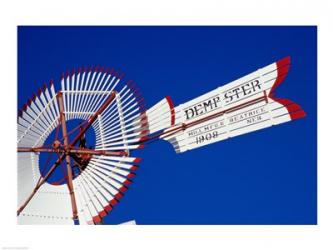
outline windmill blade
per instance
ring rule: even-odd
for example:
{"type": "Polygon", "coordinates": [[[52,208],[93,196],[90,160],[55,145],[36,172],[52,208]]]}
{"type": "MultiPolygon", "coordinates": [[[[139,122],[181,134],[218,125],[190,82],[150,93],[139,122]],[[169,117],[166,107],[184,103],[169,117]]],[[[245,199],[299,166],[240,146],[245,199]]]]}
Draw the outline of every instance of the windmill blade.
{"type": "MultiPolygon", "coordinates": [[[[18,224],[74,224],[72,218],[72,210],[70,202],[69,193],[67,186],[56,186],[45,183],[37,192],[32,199],[18,217],[18,224]]],[[[18,205],[21,205],[29,195],[36,185],[40,176],[41,178],[39,167],[39,156],[34,153],[20,153],[18,156],[18,205]]]]}
{"type": "Polygon", "coordinates": [[[160,131],[174,125],[175,123],[174,110],[173,103],[170,97],[168,95],[156,104],[144,112],[133,121],[132,126],[139,128],[146,134],[152,134],[156,132],[160,131]]]}
{"type": "Polygon", "coordinates": [[[17,219],[19,224],[27,225],[32,224],[57,224],[62,225],[66,224],[73,225],[74,223],[72,217],[72,210],[69,193],[68,189],[66,185],[58,186],[54,186],[47,183],[42,186],[38,192],[32,199],[25,208],[20,214],[17,219]]]}
{"type": "Polygon", "coordinates": [[[135,176],[128,171],[114,171],[118,168],[114,165],[99,162],[96,158],[95,161],[91,161],[86,169],[74,182],[76,189],[79,189],[79,196],[83,198],[81,204],[78,204],[79,211],[83,211],[81,215],[79,213],[80,221],[85,220],[85,224],[92,224],[101,222],[102,218],[108,214],[123,196],[123,194],[131,183],[133,183],[126,178],[131,178],[135,176]]]}
{"type": "Polygon", "coordinates": [[[54,85],[51,81],[49,86],[51,93],[50,95],[49,90],[45,85],[43,90],[39,90],[39,95],[34,95],[32,100],[29,100],[27,104],[24,105],[23,109],[19,111],[18,124],[18,138],[17,142],[18,146],[30,146],[32,147],[41,146],[43,142],[52,131],[57,126],[59,114],[59,110],[54,89],[54,85]]]}
{"type": "Polygon", "coordinates": [[[300,118],[306,115],[300,106],[286,99],[282,99],[274,97],[274,91],[279,84],[283,81],[288,72],[291,58],[287,57],[230,83],[218,88],[199,97],[178,106],[174,109],[175,125],[165,130],[160,137],[170,142],[174,147],[177,153],[183,152],[233,137],[300,118]]]}

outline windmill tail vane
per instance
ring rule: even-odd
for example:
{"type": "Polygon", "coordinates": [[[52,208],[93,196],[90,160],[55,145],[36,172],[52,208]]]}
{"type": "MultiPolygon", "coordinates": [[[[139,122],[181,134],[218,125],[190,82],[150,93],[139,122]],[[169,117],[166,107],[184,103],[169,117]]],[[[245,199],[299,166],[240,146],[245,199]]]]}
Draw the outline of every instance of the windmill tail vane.
{"type": "Polygon", "coordinates": [[[141,160],[135,153],[146,145],[160,139],[166,140],[172,144],[176,152],[180,153],[233,137],[303,117],[305,113],[300,106],[289,100],[275,97],[274,91],[287,75],[290,65],[290,57],[285,58],[196,98],[175,107],[171,98],[167,96],[149,109],[145,109],[142,94],[131,80],[125,84],[119,72],[101,68],[78,70],[61,78],[59,92],[55,88],[53,82],[38,91],[19,112],[17,124],[18,164],[18,208],[17,212],[19,224],[100,224],[105,216],[114,208],[130,185],[141,160]]]}

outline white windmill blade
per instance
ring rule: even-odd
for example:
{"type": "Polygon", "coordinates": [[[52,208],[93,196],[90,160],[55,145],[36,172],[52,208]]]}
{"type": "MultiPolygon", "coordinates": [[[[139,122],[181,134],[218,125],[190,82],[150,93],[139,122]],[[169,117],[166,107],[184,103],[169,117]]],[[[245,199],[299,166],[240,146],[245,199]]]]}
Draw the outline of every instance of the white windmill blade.
{"type": "MultiPolygon", "coordinates": [[[[109,204],[107,200],[102,196],[100,192],[87,177],[86,173],[84,172],[76,179],[75,183],[81,186],[81,187],[87,198],[85,203],[84,204],[88,209],[90,213],[91,217],[92,218],[86,217],[85,216],[86,222],[87,224],[91,224],[101,222],[101,220],[105,215],[106,217],[107,212],[104,208],[110,205],[109,204]]],[[[80,211],[81,210],[80,206],[78,206],[78,210],[80,211]]],[[[81,217],[79,221],[82,221],[81,217]]]]}
{"type": "Polygon", "coordinates": [[[170,127],[175,124],[174,115],[174,107],[171,98],[167,96],[143,113],[132,122],[133,127],[137,126],[138,129],[144,130],[146,134],[152,134],[156,132],[170,127]]]}
{"type": "MultiPolygon", "coordinates": [[[[68,189],[66,185],[56,186],[45,183],[39,190],[18,217],[18,224],[66,224],[73,225],[72,212],[68,189]]],[[[20,183],[21,186],[24,183],[20,183]]]]}
{"type": "MultiPolygon", "coordinates": [[[[17,126],[18,138],[18,218],[18,224],[75,224],[74,217],[74,208],[72,204],[69,185],[61,181],[46,183],[46,176],[41,176],[40,169],[40,154],[47,151],[52,154],[52,148],[44,144],[52,132],[60,128],[60,119],[62,111],[65,117],[65,122],[75,119],[81,119],[85,120],[82,125],[90,124],[97,138],[94,144],[93,154],[85,168],[72,181],[78,219],[79,224],[99,224],[103,217],[107,215],[118,202],[131,183],[140,158],[131,156],[130,151],[134,149],[142,148],[141,140],[145,136],[137,131],[143,130],[143,126],[139,124],[133,128],[132,121],[143,112],[137,92],[129,83],[125,84],[121,82],[122,76],[112,70],[107,70],[97,67],[94,69],[73,71],[72,74],[63,75],[60,82],[61,90],[56,92],[53,83],[39,91],[39,95],[32,98],[19,114],[17,126]],[[59,104],[59,100],[62,96],[63,103],[63,112],[59,104]],[[105,152],[111,152],[111,155],[103,155],[105,152]],[[33,194],[34,189],[38,186],[37,191],[33,194]],[[32,199],[27,199],[32,193],[32,199]]],[[[65,157],[57,159],[65,160],[65,157]]],[[[72,164],[76,161],[71,159],[72,164]]],[[[63,137],[60,141],[64,141],[63,137]]]]}
{"type": "Polygon", "coordinates": [[[45,86],[43,91],[40,89],[38,96],[34,95],[33,99],[28,101],[28,103],[24,105],[22,110],[19,111],[18,124],[18,139],[17,143],[20,147],[25,138],[29,136],[38,139],[33,141],[31,137],[25,145],[34,146],[40,146],[42,142],[48,135],[57,125],[59,113],[55,112],[55,110],[58,110],[58,106],[55,94],[53,90],[53,83],[50,81],[51,95],[50,95],[47,87],[45,86]],[[48,94],[44,95],[45,91],[48,94]]]}

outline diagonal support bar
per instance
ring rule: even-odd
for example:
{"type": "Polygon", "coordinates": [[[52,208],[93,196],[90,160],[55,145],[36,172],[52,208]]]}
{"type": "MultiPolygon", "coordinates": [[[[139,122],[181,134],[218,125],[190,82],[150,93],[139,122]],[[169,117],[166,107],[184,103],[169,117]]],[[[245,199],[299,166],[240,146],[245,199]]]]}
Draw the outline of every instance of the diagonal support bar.
{"type": "Polygon", "coordinates": [[[67,128],[66,123],[64,106],[63,95],[60,91],[57,95],[58,105],[59,103],[60,117],[60,123],[61,123],[64,140],[65,153],[65,157],[67,168],[67,174],[68,178],[67,179],[67,183],[70,195],[72,208],[73,218],[74,222],[78,220],[78,216],[77,207],[74,190],[73,183],[73,175],[71,165],[71,161],[69,153],[67,150],[69,149],[69,141],[67,133],[67,128]]]}

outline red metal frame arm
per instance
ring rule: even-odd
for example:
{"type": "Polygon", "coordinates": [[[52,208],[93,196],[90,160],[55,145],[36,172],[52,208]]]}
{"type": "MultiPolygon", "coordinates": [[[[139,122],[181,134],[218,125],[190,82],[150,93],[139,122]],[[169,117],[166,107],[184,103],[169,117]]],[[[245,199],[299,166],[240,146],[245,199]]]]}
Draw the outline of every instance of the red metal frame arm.
{"type": "MultiPolygon", "coordinates": [[[[96,155],[115,156],[126,156],[128,155],[127,152],[123,151],[116,151],[118,152],[104,150],[86,149],[85,149],[73,147],[66,150],[70,153],[87,154],[96,155]]],[[[31,148],[22,148],[22,147],[17,149],[17,152],[22,153],[33,152],[38,153],[36,152],[56,153],[65,153],[66,151],[65,149],[61,148],[56,149],[52,148],[41,147],[31,148]]]]}
{"type": "Polygon", "coordinates": [[[68,178],[67,179],[67,183],[71,199],[72,210],[73,216],[73,220],[77,220],[78,218],[77,206],[76,202],[74,189],[73,184],[73,175],[71,167],[71,161],[70,156],[68,152],[69,145],[69,141],[67,133],[66,119],[65,117],[64,108],[63,95],[60,91],[57,95],[60,113],[60,123],[61,123],[64,140],[65,153],[65,157],[67,168],[67,174],[68,178]]]}

